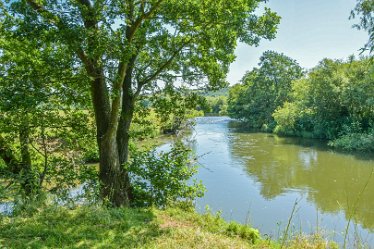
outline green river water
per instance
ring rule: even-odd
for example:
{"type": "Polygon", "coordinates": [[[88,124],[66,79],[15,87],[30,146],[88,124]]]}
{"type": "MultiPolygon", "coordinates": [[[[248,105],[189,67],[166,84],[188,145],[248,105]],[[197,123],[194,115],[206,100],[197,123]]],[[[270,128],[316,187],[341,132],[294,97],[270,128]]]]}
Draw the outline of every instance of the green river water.
{"type": "Polygon", "coordinates": [[[203,211],[208,204],[212,211],[221,211],[224,218],[250,224],[259,229],[262,233],[275,239],[279,237],[286,226],[295,202],[297,202],[296,211],[292,217],[291,230],[295,233],[312,233],[317,231],[328,238],[343,244],[346,226],[350,220],[348,239],[350,247],[355,247],[355,241],[359,240],[367,244],[369,248],[374,248],[374,174],[370,177],[374,167],[374,154],[349,154],[335,151],[327,147],[325,142],[311,139],[289,138],[282,138],[272,134],[244,132],[236,128],[233,121],[225,117],[204,117],[196,119],[196,125],[189,140],[198,158],[200,168],[196,178],[202,181],[207,190],[205,196],[197,201],[196,206],[198,210],[203,211]]]}

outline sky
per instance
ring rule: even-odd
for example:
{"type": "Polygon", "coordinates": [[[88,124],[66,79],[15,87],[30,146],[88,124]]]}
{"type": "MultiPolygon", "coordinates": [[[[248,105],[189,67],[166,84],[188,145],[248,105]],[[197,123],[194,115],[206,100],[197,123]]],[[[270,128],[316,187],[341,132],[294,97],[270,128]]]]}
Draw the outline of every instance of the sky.
{"type": "Polygon", "coordinates": [[[368,39],[368,34],[364,31],[359,31],[351,26],[360,21],[357,19],[349,20],[350,12],[355,7],[356,0],[271,0],[265,4],[282,17],[277,33],[276,38],[270,41],[262,40],[258,47],[251,47],[245,44],[239,43],[235,53],[237,57],[235,62],[231,65],[229,74],[227,78],[231,85],[239,82],[245,73],[257,66],[260,56],[264,51],[271,50],[281,52],[294,59],[304,68],[309,69],[317,65],[323,58],[340,59],[345,59],[351,54],[360,55],[359,49],[362,48],[368,39]]]}

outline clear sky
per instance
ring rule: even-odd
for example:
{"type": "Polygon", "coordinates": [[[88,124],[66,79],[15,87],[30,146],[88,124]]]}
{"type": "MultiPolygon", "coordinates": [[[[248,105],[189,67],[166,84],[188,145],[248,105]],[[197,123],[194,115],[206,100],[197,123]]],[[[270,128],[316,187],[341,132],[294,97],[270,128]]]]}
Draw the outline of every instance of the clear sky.
{"type": "Polygon", "coordinates": [[[239,44],[236,52],[237,60],[231,65],[228,80],[231,84],[235,84],[241,79],[245,72],[256,66],[262,53],[267,50],[272,50],[283,53],[288,56],[296,60],[303,68],[313,68],[322,58],[344,59],[353,54],[358,55],[360,49],[368,39],[368,34],[364,31],[359,31],[351,27],[353,24],[358,23],[358,19],[349,20],[350,12],[355,6],[356,0],[270,0],[266,5],[281,16],[281,21],[276,38],[270,41],[262,40],[258,47],[250,47],[244,44],[239,44]]]}

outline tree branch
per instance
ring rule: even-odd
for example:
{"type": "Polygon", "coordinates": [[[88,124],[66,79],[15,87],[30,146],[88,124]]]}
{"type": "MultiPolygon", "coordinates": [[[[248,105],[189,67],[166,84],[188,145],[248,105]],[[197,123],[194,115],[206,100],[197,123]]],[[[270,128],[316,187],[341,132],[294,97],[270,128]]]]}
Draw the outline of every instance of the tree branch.
{"type": "MultiPolygon", "coordinates": [[[[26,0],[29,5],[45,19],[56,26],[59,30],[66,29],[68,30],[68,28],[61,19],[60,17],[52,13],[48,10],[42,5],[39,4],[33,0],[26,0]]],[[[75,48],[70,43],[66,44],[71,47],[73,47],[77,55],[85,66],[88,73],[89,73],[94,71],[92,63],[89,59],[85,52],[81,47],[75,48]]],[[[88,1],[86,0],[80,0],[83,1],[88,1]]]]}
{"type": "MultiPolygon", "coordinates": [[[[142,9],[143,14],[141,15],[134,21],[129,34],[128,41],[130,42],[133,38],[137,30],[140,26],[142,22],[148,18],[157,10],[160,5],[164,0],[158,0],[151,8],[149,11],[144,13],[142,9]]],[[[142,7],[143,9],[144,7],[144,3],[142,7]]]]}
{"type": "Polygon", "coordinates": [[[144,80],[140,82],[138,82],[138,86],[139,84],[143,86],[144,85],[155,79],[160,73],[168,67],[175,58],[183,49],[188,43],[192,41],[192,39],[191,37],[188,41],[183,43],[177,50],[173,52],[169,59],[168,59],[150,76],[144,80]]]}

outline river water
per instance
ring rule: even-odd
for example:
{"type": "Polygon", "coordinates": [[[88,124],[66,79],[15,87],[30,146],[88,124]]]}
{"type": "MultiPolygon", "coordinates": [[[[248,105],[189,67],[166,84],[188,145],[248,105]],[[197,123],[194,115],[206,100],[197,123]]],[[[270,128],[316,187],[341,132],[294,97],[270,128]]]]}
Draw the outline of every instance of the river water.
{"type": "Polygon", "coordinates": [[[282,138],[271,134],[243,132],[236,128],[234,122],[225,117],[204,117],[196,119],[196,125],[190,139],[193,148],[198,158],[200,168],[196,178],[202,181],[207,190],[205,196],[197,201],[196,206],[199,211],[203,212],[207,204],[213,212],[221,210],[223,218],[249,224],[259,229],[263,233],[275,239],[279,237],[290,219],[292,210],[296,202],[296,209],[292,217],[290,230],[294,232],[312,233],[317,231],[327,238],[332,239],[341,244],[344,240],[345,230],[350,220],[348,239],[350,246],[355,248],[355,241],[359,240],[367,244],[370,248],[374,248],[374,175],[370,178],[374,165],[374,155],[357,155],[336,152],[328,148],[323,141],[294,138],[282,138]]]}

